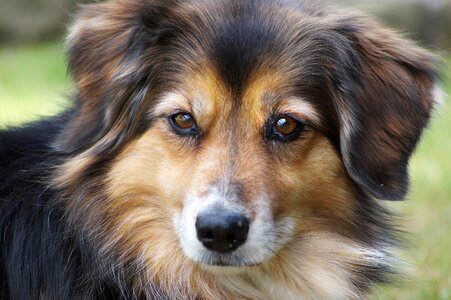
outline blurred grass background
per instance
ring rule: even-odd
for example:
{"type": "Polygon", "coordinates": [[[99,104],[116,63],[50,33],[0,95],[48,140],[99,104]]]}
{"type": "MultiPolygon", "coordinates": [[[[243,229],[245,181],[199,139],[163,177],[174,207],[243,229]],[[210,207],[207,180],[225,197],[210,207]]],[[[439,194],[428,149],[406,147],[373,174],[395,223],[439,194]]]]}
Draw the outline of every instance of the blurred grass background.
{"type": "Polygon", "coordinates": [[[63,46],[57,43],[49,43],[45,44],[21,45],[4,47],[0,47],[0,126],[10,124],[16,124],[35,119],[41,116],[54,114],[63,108],[70,90],[70,81],[66,71],[63,46]]]}
{"type": "MultiPolygon", "coordinates": [[[[413,157],[410,169],[412,180],[411,190],[407,201],[386,204],[404,215],[403,225],[409,233],[408,238],[413,244],[401,254],[406,260],[413,263],[415,270],[401,283],[393,287],[378,287],[373,294],[372,299],[415,300],[451,300],[451,97],[445,95],[445,104],[436,110],[434,118],[422,141],[413,157]]],[[[55,31],[49,30],[50,26],[45,22],[45,30],[38,31],[36,26],[30,26],[32,30],[27,33],[26,26],[29,26],[30,20],[24,20],[25,27],[14,33],[14,26],[6,27],[1,25],[9,20],[20,23],[20,17],[5,19],[1,18],[5,13],[6,1],[0,4],[0,127],[18,124],[60,112],[67,104],[72,85],[67,73],[61,34],[62,22],[68,23],[67,11],[73,6],[73,0],[52,0],[59,3],[60,9],[55,10],[60,14],[54,24],[55,31]]],[[[367,7],[388,23],[405,31],[412,37],[421,41],[428,47],[441,50],[443,61],[443,89],[447,95],[451,95],[451,56],[446,54],[446,50],[451,48],[451,2],[436,0],[425,1],[417,0],[405,0],[392,2],[388,0],[372,1],[364,1],[342,0],[348,4],[367,7]]],[[[7,4],[20,12],[20,5],[25,6],[31,2],[36,6],[39,2],[46,3],[39,12],[55,13],[54,6],[50,12],[44,9],[50,4],[43,0],[18,0],[7,4]],[[20,4],[18,9],[13,3],[20,4]]]]}

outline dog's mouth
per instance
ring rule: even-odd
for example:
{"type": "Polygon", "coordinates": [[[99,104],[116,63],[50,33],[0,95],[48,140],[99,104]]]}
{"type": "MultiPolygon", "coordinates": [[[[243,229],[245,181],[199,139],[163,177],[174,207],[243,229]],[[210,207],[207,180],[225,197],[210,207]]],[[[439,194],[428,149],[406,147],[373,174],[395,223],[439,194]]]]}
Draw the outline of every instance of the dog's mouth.
{"type": "Polygon", "coordinates": [[[203,251],[205,252],[198,256],[193,259],[196,263],[203,267],[232,268],[255,267],[261,265],[264,261],[255,261],[253,260],[234,253],[226,254],[217,253],[210,251],[203,251]]]}
{"type": "Polygon", "coordinates": [[[224,254],[216,253],[210,251],[206,251],[201,255],[197,256],[191,260],[195,262],[199,267],[207,272],[220,275],[236,275],[244,273],[254,268],[257,268],[262,265],[266,261],[254,261],[248,258],[232,253],[228,254],[224,254]]]}

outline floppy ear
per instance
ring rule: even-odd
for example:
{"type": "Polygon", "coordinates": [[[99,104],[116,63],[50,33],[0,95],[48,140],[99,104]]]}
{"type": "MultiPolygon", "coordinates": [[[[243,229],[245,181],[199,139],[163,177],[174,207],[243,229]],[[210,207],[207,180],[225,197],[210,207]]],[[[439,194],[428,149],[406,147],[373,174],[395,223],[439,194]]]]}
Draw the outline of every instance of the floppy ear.
{"type": "Polygon", "coordinates": [[[113,150],[141,126],[138,122],[145,119],[144,100],[148,90],[150,78],[152,74],[154,58],[153,39],[154,33],[165,6],[159,5],[154,1],[145,2],[137,1],[110,1],[105,3],[88,5],[83,8],[77,16],[67,38],[69,69],[76,85],[77,100],[68,125],[63,131],[55,144],[56,149],[66,154],[77,153],[99,143],[96,153],[113,150]]]}
{"type": "Polygon", "coordinates": [[[338,87],[339,95],[336,103],[340,126],[340,146],[343,159],[348,172],[354,181],[373,196],[380,199],[397,200],[404,198],[408,187],[408,161],[421,135],[423,129],[428,123],[435,99],[434,90],[437,75],[436,60],[430,53],[399,37],[391,31],[363,17],[354,16],[338,20],[336,29],[351,45],[352,52],[351,65],[345,66],[348,82],[341,82],[338,87]]]}

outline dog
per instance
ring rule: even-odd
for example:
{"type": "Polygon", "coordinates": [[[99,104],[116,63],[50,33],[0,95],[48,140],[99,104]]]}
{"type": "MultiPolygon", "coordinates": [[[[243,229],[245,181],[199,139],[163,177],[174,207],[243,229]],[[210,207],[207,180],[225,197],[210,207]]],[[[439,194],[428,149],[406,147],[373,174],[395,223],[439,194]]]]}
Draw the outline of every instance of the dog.
{"type": "Polygon", "coordinates": [[[70,28],[67,40],[69,70],[75,84],[74,105],[59,115],[16,128],[4,129],[0,134],[0,296],[10,299],[365,299],[375,285],[394,281],[398,263],[393,251],[400,245],[394,217],[384,204],[384,200],[403,200],[408,188],[408,161],[430,118],[437,96],[438,66],[437,57],[360,13],[298,1],[268,0],[113,0],[83,7],[70,28]]]}

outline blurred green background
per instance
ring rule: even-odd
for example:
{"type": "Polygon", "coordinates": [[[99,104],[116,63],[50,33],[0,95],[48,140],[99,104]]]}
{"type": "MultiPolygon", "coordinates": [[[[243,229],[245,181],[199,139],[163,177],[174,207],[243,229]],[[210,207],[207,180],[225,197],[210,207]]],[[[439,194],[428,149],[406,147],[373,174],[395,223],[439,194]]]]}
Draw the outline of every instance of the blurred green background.
{"type": "MultiPolygon", "coordinates": [[[[374,291],[372,299],[407,299],[411,300],[438,299],[451,299],[451,97],[445,95],[445,104],[436,110],[435,116],[412,160],[411,167],[412,187],[407,201],[386,204],[403,215],[402,225],[411,233],[406,237],[411,242],[408,249],[402,251],[401,256],[408,262],[412,263],[411,269],[405,279],[394,287],[380,287],[374,291]]],[[[70,15],[76,6],[74,0],[0,0],[0,127],[18,124],[61,111],[67,104],[72,85],[66,70],[63,42],[64,28],[70,20],[70,15]]],[[[451,95],[451,57],[448,53],[451,48],[451,2],[446,0],[387,0],[371,1],[343,0],[338,2],[354,7],[361,8],[376,16],[385,23],[400,30],[426,47],[442,55],[443,89],[447,95],[451,95]]]]}

